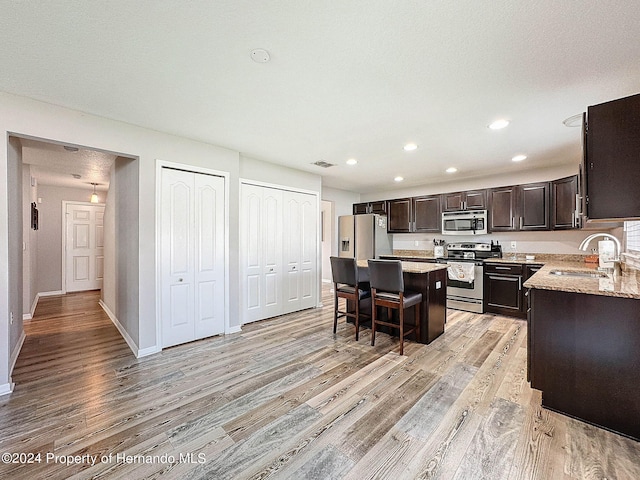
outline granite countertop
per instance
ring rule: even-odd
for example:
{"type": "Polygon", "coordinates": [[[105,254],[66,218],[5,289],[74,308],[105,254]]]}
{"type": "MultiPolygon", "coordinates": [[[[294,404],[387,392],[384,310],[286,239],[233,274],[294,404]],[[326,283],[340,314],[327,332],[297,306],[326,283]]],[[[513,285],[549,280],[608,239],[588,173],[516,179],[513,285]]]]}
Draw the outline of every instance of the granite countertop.
{"type": "Polygon", "coordinates": [[[559,270],[583,272],[597,272],[597,264],[590,265],[583,262],[552,261],[547,263],[524,283],[524,287],[529,288],[608,296],[640,299],[640,269],[627,268],[619,275],[608,274],[606,278],[597,278],[557,275],[551,274],[551,270],[559,270]]]}
{"type": "MultiPolygon", "coordinates": [[[[403,272],[410,273],[425,274],[433,271],[442,270],[447,268],[447,264],[432,263],[420,262],[402,261],[401,263],[403,272]]],[[[357,263],[358,267],[368,267],[367,260],[358,260],[357,263]]]]}

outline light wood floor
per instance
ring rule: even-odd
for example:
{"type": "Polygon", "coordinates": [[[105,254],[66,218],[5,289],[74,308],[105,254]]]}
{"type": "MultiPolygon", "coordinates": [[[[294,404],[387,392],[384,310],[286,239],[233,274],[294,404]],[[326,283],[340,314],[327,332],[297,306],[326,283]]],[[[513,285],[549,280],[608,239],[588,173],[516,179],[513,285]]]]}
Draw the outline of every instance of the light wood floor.
{"type": "Polygon", "coordinates": [[[355,343],[353,326],[340,321],[337,335],[333,336],[331,298],[325,290],[325,307],[243,326],[242,333],[195,342],[137,360],[98,305],[98,292],[41,298],[34,320],[25,323],[27,338],[14,370],[15,392],[0,398],[0,453],[41,453],[41,463],[0,464],[0,478],[174,478],[397,479],[640,479],[640,443],[540,408],[540,394],[530,389],[526,381],[526,322],[506,317],[450,311],[445,334],[428,346],[407,342],[403,358],[398,355],[398,341],[380,333],[373,349],[368,329],[362,329],[360,341],[355,343]],[[93,467],[87,458],[71,459],[68,466],[45,456],[99,455],[93,467]]]}

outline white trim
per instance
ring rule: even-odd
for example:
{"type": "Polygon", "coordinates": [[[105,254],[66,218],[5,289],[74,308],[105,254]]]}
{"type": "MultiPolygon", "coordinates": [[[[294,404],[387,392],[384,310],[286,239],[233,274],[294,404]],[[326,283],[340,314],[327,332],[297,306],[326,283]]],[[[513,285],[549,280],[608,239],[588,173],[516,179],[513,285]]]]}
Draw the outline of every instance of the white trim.
{"type": "Polygon", "coordinates": [[[115,326],[131,350],[136,357],[138,357],[138,348],[134,341],[125,329],[120,323],[115,315],[111,311],[103,301],[104,300],[100,299],[99,304],[103,310],[107,315],[115,326]]]}
{"type": "Polygon", "coordinates": [[[66,210],[68,205],[95,206],[99,206],[106,207],[106,204],[102,203],[96,203],[76,201],[66,201],[62,200],[62,224],[61,222],[62,229],[62,270],[61,275],[62,285],[61,283],[62,289],[61,294],[67,294],[66,285],[66,245],[67,221],[66,210]]]}
{"type": "Polygon", "coordinates": [[[143,349],[138,350],[137,355],[136,353],[136,358],[140,358],[155,354],[161,352],[162,349],[156,345],[154,346],[143,349]]]}
{"type": "Polygon", "coordinates": [[[44,297],[53,296],[64,295],[64,292],[61,290],[59,290],[57,291],[38,292],[37,294],[37,298],[44,297]]]}
{"type": "Polygon", "coordinates": [[[15,385],[12,381],[11,383],[7,383],[2,385],[0,385],[0,396],[1,396],[12,393],[15,385]]]}
{"type": "Polygon", "coordinates": [[[9,368],[9,376],[12,373],[16,363],[18,357],[25,340],[26,336],[24,329],[23,329],[20,337],[10,357],[9,368]]]}
{"type": "Polygon", "coordinates": [[[242,333],[241,332],[241,326],[239,325],[237,326],[229,327],[229,329],[225,331],[225,335],[228,334],[242,333]]]}
{"type": "Polygon", "coordinates": [[[264,187],[277,189],[281,190],[314,195],[320,198],[320,192],[315,190],[310,190],[278,184],[253,180],[244,178],[240,178],[240,184],[245,184],[264,187]]]}
{"type": "Polygon", "coordinates": [[[156,344],[154,353],[162,350],[161,294],[161,245],[160,241],[161,223],[161,194],[162,168],[172,168],[195,173],[200,173],[224,178],[224,196],[225,200],[224,211],[225,244],[224,251],[224,285],[225,289],[224,302],[224,333],[231,332],[229,311],[230,303],[229,293],[230,283],[230,267],[229,263],[230,255],[230,173],[208,168],[156,159],[155,221],[156,247],[155,277],[156,295],[156,344]]]}
{"type": "Polygon", "coordinates": [[[23,320],[30,320],[34,317],[37,306],[39,299],[43,295],[39,293],[38,292],[35,296],[29,313],[23,314],[23,320]]]}

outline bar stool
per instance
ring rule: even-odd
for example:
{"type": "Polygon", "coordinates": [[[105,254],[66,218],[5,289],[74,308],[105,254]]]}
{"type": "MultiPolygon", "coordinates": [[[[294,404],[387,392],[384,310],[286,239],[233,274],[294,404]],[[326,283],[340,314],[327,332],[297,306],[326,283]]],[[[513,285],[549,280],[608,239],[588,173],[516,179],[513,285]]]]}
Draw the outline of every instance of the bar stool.
{"type": "Polygon", "coordinates": [[[420,331],[420,305],[422,301],[422,294],[418,292],[405,291],[401,262],[397,260],[368,260],[372,302],[372,320],[371,345],[374,346],[375,340],[376,325],[383,325],[400,330],[400,355],[403,355],[404,337],[413,333],[419,339],[420,331]],[[377,315],[377,306],[387,307],[387,309],[399,309],[399,324],[391,322],[391,318],[386,321],[378,320],[377,315]],[[404,310],[415,305],[415,324],[408,329],[405,329],[404,318],[404,310]]]}
{"type": "Polygon", "coordinates": [[[355,338],[358,342],[359,332],[360,316],[370,318],[370,316],[361,312],[360,301],[369,298],[371,294],[369,283],[365,281],[359,281],[359,271],[355,258],[330,257],[334,287],[334,322],[333,333],[335,334],[337,330],[337,319],[342,316],[354,318],[355,324],[355,338]],[[355,303],[355,311],[349,313],[347,304],[344,311],[339,310],[339,298],[343,298],[347,300],[355,303]]]}

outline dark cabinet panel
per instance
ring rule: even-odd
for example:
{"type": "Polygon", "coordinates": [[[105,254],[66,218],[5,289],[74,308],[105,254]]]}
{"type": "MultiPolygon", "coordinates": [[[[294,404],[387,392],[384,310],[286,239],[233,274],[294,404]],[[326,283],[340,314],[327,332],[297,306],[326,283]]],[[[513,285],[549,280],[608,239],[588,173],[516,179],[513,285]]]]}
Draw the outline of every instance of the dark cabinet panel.
{"type": "Polygon", "coordinates": [[[550,225],[549,218],[550,205],[549,184],[547,181],[542,183],[522,185],[518,186],[518,203],[519,209],[518,230],[549,230],[550,225]]]}
{"type": "Polygon", "coordinates": [[[485,311],[491,313],[495,313],[524,318],[526,314],[526,310],[524,307],[524,292],[522,286],[523,281],[522,276],[523,267],[519,264],[485,264],[484,283],[484,295],[485,311]]]}
{"type": "Polygon", "coordinates": [[[494,188],[489,190],[489,221],[490,231],[507,231],[514,230],[515,226],[516,204],[516,187],[510,186],[511,187],[494,188]]]}
{"type": "Polygon", "coordinates": [[[585,188],[586,214],[589,219],[605,219],[636,218],[640,217],[640,141],[640,94],[589,107],[587,111],[586,139],[583,172],[586,176],[585,188]]]}
{"type": "Polygon", "coordinates": [[[386,215],[387,211],[387,201],[375,201],[373,202],[365,202],[361,203],[353,204],[353,215],[364,214],[377,214],[386,215]]]}
{"type": "Polygon", "coordinates": [[[551,228],[555,230],[570,229],[578,228],[578,219],[576,213],[577,206],[576,202],[578,194],[578,176],[575,175],[551,182],[552,211],[551,212],[551,228]]]}
{"type": "Polygon", "coordinates": [[[434,196],[415,197],[413,200],[414,226],[413,231],[418,232],[441,232],[441,199],[440,195],[432,195],[434,196]]]}
{"type": "Polygon", "coordinates": [[[530,293],[531,310],[529,314],[528,353],[531,386],[542,391],[542,405],[551,409],[640,440],[640,384],[637,380],[640,363],[640,313],[636,299],[532,289],[530,293]]]}
{"type": "Polygon", "coordinates": [[[388,232],[393,233],[407,233],[412,231],[412,198],[404,198],[402,199],[388,200],[388,232]]]}
{"type": "Polygon", "coordinates": [[[353,214],[355,215],[362,214],[366,214],[370,213],[369,210],[369,204],[367,203],[360,203],[356,204],[353,204],[353,214]]]}
{"type": "Polygon", "coordinates": [[[550,187],[548,182],[494,188],[489,190],[489,219],[491,231],[516,231],[539,230],[549,230],[550,226],[549,218],[550,200],[550,187]]]}
{"type": "Polygon", "coordinates": [[[470,190],[472,191],[448,193],[442,195],[443,211],[454,211],[476,209],[486,209],[486,190],[470,190]]]}
{"type": "Polygon", "coordinates": [[[375,201],[373,202],[369,202],[370,209],[370,213],[384,215],[386,215],[387,211],[387,202],[385,201],[375,201]]]}

